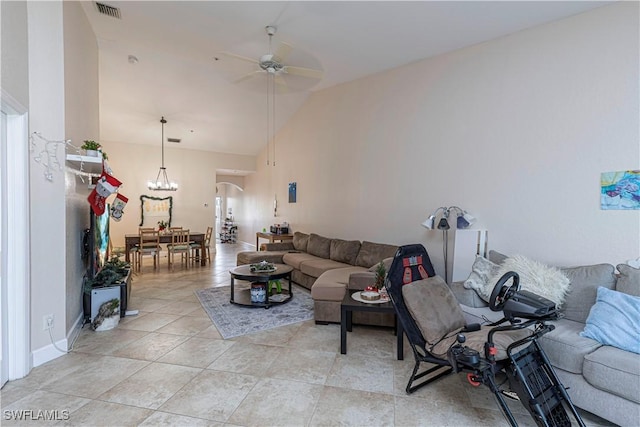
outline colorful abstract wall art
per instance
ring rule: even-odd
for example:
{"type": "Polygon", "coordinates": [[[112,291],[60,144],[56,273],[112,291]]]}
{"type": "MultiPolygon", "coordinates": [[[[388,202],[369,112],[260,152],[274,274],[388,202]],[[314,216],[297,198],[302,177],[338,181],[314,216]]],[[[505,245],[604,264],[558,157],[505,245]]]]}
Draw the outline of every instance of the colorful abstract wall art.
{"type": "Polygon", "coordinates": [[[640,170],[626,170],[628,171],[607,172],[601,173],[601,209],[606,210],[635,210],[640,209],[640,170]]]}

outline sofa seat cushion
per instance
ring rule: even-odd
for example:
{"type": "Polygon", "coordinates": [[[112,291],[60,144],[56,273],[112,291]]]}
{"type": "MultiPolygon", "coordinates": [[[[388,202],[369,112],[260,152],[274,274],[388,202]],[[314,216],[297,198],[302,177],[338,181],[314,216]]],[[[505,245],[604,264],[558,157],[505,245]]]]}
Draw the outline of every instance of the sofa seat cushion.
{"type": "Polygon", "coordinates": [[[302,262],[320,259],[316,256],[303,252],[290,252],[283,255],[282,259],[284,263],[294,268],[295,269],[300,270],[300,265],[301,267],[302,262]]]}
{"type": "Polygon", "coordinates": [[[602,390],[640,404],[640,357],[636,354],[622,350],[609,346],[602,346],[595,351],[585,356],[583,371],[584,379],[595,387],[602,390]]]}
{"type": "Polygon", "coordinates": [[[300,265],[300,271],[305,274],[314,277],[319,277],[325,272],[329,270],[336,269],[341,269],[347,267],[352,267],[351,265],[335,261],[329,259],[315,258],[317,259],[303,261],[300,265]]]}
{"type": "Polygon", "coordinates": [[[583,373],[583,365],[584,357],[602,346],[596,341],[579,335],[584,327],[583,323],[573,321],[564,319],[552,323],[556,326],[556,329],[542,336],[539,341],[550,360],[553,366],[572,373],[579,374],[583,373]]]}
{"type": "Polygon", "coordinates": [[[479,324],[483,325],[499,321],[504,317],[504,313],[500,311],[501,312],[495,312],[491,310],[488,306],[480,307],[469,306],[464,304],[460,304],[462,310],[466,320],[467,324],[479,323],[479,324]]]}
{"type": "Polygon", "coordinates": [[[341,268],[329,270],[319,276],[314,283],[311,289],[311,295],[314,300],[337,301],[342,301],[351,274],[364,271],[363,267],[347,267],[345,268],[341,268]]]}

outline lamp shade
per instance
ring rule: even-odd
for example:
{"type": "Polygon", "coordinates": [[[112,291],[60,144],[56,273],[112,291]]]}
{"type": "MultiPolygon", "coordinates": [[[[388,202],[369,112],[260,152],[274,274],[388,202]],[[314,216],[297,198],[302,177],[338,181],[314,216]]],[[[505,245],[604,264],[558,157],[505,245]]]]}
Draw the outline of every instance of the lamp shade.
{"type": "Polygon", "coordinates": [[[450,226],[446,218],[444,217],[442,217],[439,222],[437,228],[440,230],[449,230],[450,228],[450,226]]]}
{"type": "Polygon", "coordinates": [[[428,229],[432,229],[434,228],[435,218],[435,217],[436,216],[432,215],[420,225],[428,229]]]}
{"type": "Polygon", "coordinates": [[[457,228],[460,229],[465,229],[471,225],[464,217],[463,215],[458,215],[457,218],[457,228]]]}
{"type": "Polygon", "coordinates": [[[475,217],[471,215],[467,212],[465,211],[463,216],[466,221],[471,225],[475,223],[477,221],[475,217]]]}

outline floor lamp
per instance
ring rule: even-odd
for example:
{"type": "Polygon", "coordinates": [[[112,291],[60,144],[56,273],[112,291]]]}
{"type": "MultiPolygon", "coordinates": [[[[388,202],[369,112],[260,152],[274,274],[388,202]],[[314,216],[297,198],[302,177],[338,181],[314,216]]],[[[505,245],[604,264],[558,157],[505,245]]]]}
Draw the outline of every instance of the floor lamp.
{"type": "Polygon", "coordinates": [[[456,206],[452,206],[450,207],[438,207],[421,225],[428,229],[435,229],[442,230],[443,238],[443,254],[445,273],[445,280],[448,284],[448,230],[451,228],[448,219],[452,211],[456,213],[456,227],[459,229],[466,229],[477,220],[472,216],[468,212],[456,206]],[[441,216],[436,227],[435,225],[436,217],[441,211],[441,216]]]}

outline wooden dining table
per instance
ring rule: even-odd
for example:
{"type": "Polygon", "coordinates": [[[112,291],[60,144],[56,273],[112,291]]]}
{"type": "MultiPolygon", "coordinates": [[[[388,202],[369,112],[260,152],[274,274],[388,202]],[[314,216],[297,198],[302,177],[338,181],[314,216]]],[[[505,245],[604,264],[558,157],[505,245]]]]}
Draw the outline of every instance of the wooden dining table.
{"type": "MultiPolygon", "coordinates": [[[[205,233],[201,232],[190,232],[189,237],[192,242],[200,244],[200,257],[201,266],[206,266],[206,257],[202,256],[205,252],[205,233]]],[[[138,234],[125,234],[125,258],[126,262],[130,262],[130,253],[131,249],[135,247],[140,242],[140,238],[138,234]]],[[[161,233],[159,236],[160,243],[171,243],[171,233],[161,233]]]]}

